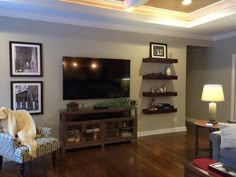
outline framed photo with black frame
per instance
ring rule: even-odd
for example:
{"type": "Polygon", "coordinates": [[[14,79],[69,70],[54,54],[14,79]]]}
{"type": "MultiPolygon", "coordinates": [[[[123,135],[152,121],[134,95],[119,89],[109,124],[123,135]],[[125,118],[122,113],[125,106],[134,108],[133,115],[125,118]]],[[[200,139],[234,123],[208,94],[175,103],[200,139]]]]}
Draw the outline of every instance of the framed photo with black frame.
{"type": "Polygon", "coordinates": [[[13,41],[9,41],[10,62],[10,76],[30,77],[41,77],[42,75],[42,44],[40,43],[20,42],[13,41]]]}
{"type": "Polygon", "coordinates": [[[28,111],[29,113],[34,114],[42,114],[43,112],[43,82],[41,81],[11,81],[11,109],[14,110],[18,110],[23,109],[28,111]]]}
{"type": "Polygon", "coordinates": [[[150,42],[150,57],[153,58],[167,58],[167,44],[162,43],[158,43],[150,42]]]}

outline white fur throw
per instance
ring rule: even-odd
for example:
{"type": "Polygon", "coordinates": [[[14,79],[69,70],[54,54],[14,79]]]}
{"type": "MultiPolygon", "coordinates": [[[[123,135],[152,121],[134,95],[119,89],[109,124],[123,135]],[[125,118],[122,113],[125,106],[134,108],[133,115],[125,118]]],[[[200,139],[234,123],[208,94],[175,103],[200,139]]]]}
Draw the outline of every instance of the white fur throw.
{"type": "Polygon", "coordinates": [[[222,123],[219,124],[221,136],[221,143],[220,147],[223,148],[236,148],[236,124],[222,123]]]}
{"type": "Polygon", "coordinates": [[[23,110],[11,111],[13,110],[3,107],[1,108],[0,109],[0,117],[4,131],[5,132],[9,133],[11,136],[16,137],[16,134],[18,137],[22,145],[27,145],[29,148],[30,153],[34,158],[36,155],[36,143],[35,139],[36,133],[36,127],[34,121],[28,111],[23,110]]]}

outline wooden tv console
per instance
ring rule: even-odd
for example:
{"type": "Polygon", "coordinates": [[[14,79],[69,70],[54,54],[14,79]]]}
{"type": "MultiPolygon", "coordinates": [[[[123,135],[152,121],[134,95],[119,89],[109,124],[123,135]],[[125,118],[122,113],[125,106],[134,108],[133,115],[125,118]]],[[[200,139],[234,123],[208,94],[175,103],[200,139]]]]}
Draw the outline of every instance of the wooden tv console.
{"type": "Polygon", "coordinates": [[[105,144],[114,143],[118,142],[131,141],[135,142],[137,138],[137,112],[135,109],[133,117],[130,110],[110,109],[94,110],[96,109],[80,109],[76,111],[72,111],[60,110],[60,138],[62,145],[62,151],[65,155],[66,150],[79,148],[84,147],[100,145],[104,147],[105,144]]]}

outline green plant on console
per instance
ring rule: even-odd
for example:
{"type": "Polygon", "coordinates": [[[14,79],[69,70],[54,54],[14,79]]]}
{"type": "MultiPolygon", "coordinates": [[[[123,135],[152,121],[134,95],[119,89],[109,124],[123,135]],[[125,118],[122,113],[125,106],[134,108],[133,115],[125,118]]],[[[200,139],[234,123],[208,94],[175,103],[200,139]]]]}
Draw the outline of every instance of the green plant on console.
{"type": "Polygon", "coordinates": [[[118,109],[129,110],[133,110],[137,108],[137,104],[136,100],[130,100],[129,98],[121,97],[119,98],[114,98],[114,99],[103,102],[97,103],[94,105],[94,109],[106,109],[111,108],[118,109]]]}

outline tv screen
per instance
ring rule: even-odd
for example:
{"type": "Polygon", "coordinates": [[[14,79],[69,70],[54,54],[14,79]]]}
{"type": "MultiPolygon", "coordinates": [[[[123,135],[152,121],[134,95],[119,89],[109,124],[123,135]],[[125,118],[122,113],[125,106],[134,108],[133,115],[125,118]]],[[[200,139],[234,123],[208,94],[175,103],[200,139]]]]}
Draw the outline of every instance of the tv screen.
{"type": "Polygon", "coordinates": [[[89,99],[107,98],[129,97],[130,87],[130,60],[124,59],[114,59],[96,58],[74,57],[63,57],[63,100],[89,99]]]}

